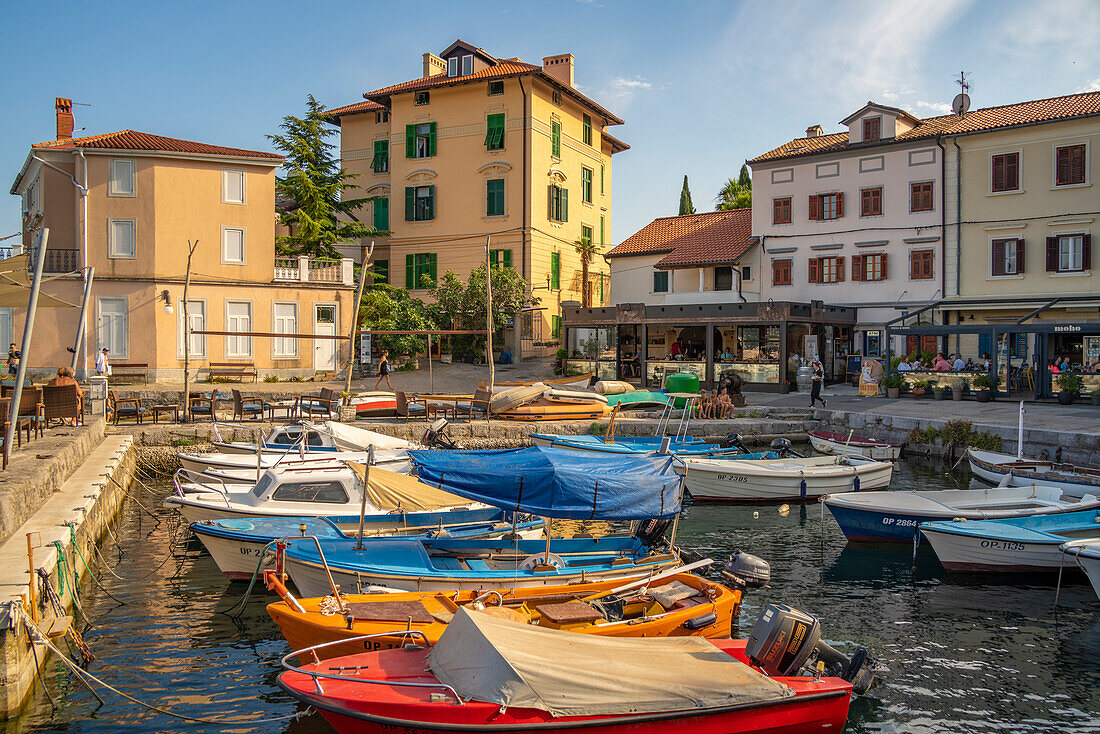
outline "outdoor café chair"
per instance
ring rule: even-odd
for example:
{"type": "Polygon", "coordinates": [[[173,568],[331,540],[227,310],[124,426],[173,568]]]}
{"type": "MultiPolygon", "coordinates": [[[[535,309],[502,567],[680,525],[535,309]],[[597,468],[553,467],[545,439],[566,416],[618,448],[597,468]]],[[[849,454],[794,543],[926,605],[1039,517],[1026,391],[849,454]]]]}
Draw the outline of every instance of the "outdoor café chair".
{"type": "Polygon", "coordinates": [[[49,428],[50,420],[58,420],[73,419],[81,426],[84,422],[84,405],[77,385],[70,384],[53,386],[47,385],[42,387],[45,427],[49,428]]]}
{"type": "Polygon", "coordinates": [[[131,418],[140,424],[149,410],[143,405],[141,398],[118,398],[115,391],[109,391],[108,395],[109,409],[113,416],[113,421],[114,425],[118,425],[120,419],[131,418]]]}
{"type": "Polygon", "coordinates": [[[262,420],[266,411],[268,410],[268,405],[263,399],[258,396],[252,395],[243,395],[238,389],[232,389],[232,394],[234,409],[234,420],[238,419],[243,420],[250,415],[255,416],[262,420]]]}

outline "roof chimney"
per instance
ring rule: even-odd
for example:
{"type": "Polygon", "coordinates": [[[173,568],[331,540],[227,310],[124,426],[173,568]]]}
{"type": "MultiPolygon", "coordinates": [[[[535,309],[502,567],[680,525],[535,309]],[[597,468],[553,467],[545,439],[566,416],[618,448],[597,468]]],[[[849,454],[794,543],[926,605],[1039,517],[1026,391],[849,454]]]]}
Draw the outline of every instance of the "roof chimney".
{"type": "Polygon", "coordinates": [[[423,53],[423,78],[446,73],[446,62],[441,58],[430,52],[423,53]]]}
{"type": "Polygon", "coordinates": [[[823,130],[820,124],[814,124],[806,129],[806,137],[809,138],[819,137],[823,134],[823,130]]]}
{"type": "Polygon", "coordinates": [[[56,140],[63,140],[71,139],[75,124],[74,117],[72,113],[72,99],[57,97],[55,100],[56,122],[56,140]]]}
{"type": "Polygon", "coordinates": [[[573,89],[574,83],[574,57],[571,53],[567,53],[543,58],[543,71],[573,89]]]}

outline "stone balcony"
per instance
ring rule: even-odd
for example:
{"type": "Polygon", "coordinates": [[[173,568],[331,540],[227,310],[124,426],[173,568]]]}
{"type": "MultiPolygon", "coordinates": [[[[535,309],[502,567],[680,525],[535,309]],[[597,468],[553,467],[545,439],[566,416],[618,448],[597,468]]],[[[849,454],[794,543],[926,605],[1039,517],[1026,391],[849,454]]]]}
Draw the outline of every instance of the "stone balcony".
{"type": "Polygon", "coordinates": [[[275,258],[273,281],[280,282],[328,283],[349,286],[354,285],[353,260],[349,258],[335,259],[311,258],[304,256],[275,258]]]}

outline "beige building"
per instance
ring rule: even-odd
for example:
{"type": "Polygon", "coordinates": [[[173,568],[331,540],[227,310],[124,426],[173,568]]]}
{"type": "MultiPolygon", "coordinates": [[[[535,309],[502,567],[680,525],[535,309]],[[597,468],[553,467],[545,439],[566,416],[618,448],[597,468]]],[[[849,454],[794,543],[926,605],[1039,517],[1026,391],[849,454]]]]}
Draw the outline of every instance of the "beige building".
{"type": "Polygon", "coordinates": [[[581,264],[573,243],[584,238],[600,245],[601,252],[612,243],[611,179],[613,155],[629,148],[606,131],[623,120],[577,90],[574,84],[574,58],[570,53],[544,58],[541,65],[495,57],[459,39],[439,54],[423,54],[422,77],[363,94],[367,100],[330,111],[341,130],[341,157],[344,168],[358,176],[356,194],[373,199],[364,218],[386,236],[375,238],[374,269],[421,298],[427,297],[425,284],[452,270],[462,278],[485,261],[487,241],[492,261],[518,270],[541,301],[540,309],[522,316],[509,340],[523,356],[554,351],[560,324],[560,303],[580,300],[586,286],[593,306],[607,302],[610,295],[606,262],[598,254],[593,260],[588,284],[581,284],[581,264]]]}
{"type": "MultiPolygon", "coordinates": [[[[86,324],[88,337],[76,363],[90,369],[100,348],[108,347],[112,363],[147,365],[152,379],[182,379],[184,349],[182,296],[189,241],[197,241],[188,299],[192,331],[233,331],[229,336],[191,334],[192,366],[202,375],[210,362],[253,363],[261,375],[291,376],[338,369],[347,357],[346,341],[246,336],[248,332],[335,335],[346,332],[354,292],[351,261],[278,260],[275,254],[275,169],[283,163],[280,155],[187,141],[128,130],[74,139],[71,101],[57,98],[55,140],[33,145],[10,190],[22,198],[25,248],[33,248],[38,227],[49,228],[45,272],[64,276],[45,285],[43,291],[76,305],[82,300],[85,267],[95,268],[86,324]]],[[[80,310],[62,308],[38,310],[30,367],[46,370],[71,362],[80,310]]],[[[0,342],[20,341],[24,309],[3,309],[0,315],[0,342]]]]}

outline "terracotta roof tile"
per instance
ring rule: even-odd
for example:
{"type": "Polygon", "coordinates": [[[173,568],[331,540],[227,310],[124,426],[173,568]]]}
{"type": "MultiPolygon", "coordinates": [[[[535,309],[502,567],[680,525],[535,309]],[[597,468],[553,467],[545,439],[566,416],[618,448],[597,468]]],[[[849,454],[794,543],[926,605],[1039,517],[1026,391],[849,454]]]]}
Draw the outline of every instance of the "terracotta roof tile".
{"type": "Polygon", "coordinates": [[[86,137],[44,142],[31,145],[35,149],[72,149],[77,148],[90,149],[123,150],[176,153],[197,155],[268,159],[274,161],[283,161],[283,156],[272,153],[219,146],[150,134],[131,130],[123,130],[118,132],[86,137]]]}
{"type": "MultiPolygon", "coordinates": [[[[918,125],[895,138],[898,142],[931,138],[940,135],[965,135],[1029,124],[1070,119],[1100,114],[1100,92],[1083,93],[979,109],[960,116],[952,114],[923,119],[918,125]]],[[[752,159],[748,163],[785,159],[848,149],[848,131],[810,138],[798,138],[752,159]]]]}
{"type": "Polygon", "coordinates": [[[363,101],[328,110],[326,114],[334,118],[337,118],[345,115],[378,111],[386,109],[380,104],[370,100],[363,101]]]}
{"type": "Polygon", "coordinates": [[[751,248],[755,241],[751,235],[751,208],[660,218],[656,219],[610,251],[606,257],[616,257],[668,253],[656,267],[673,267],[735,262],[751,248]]]}

